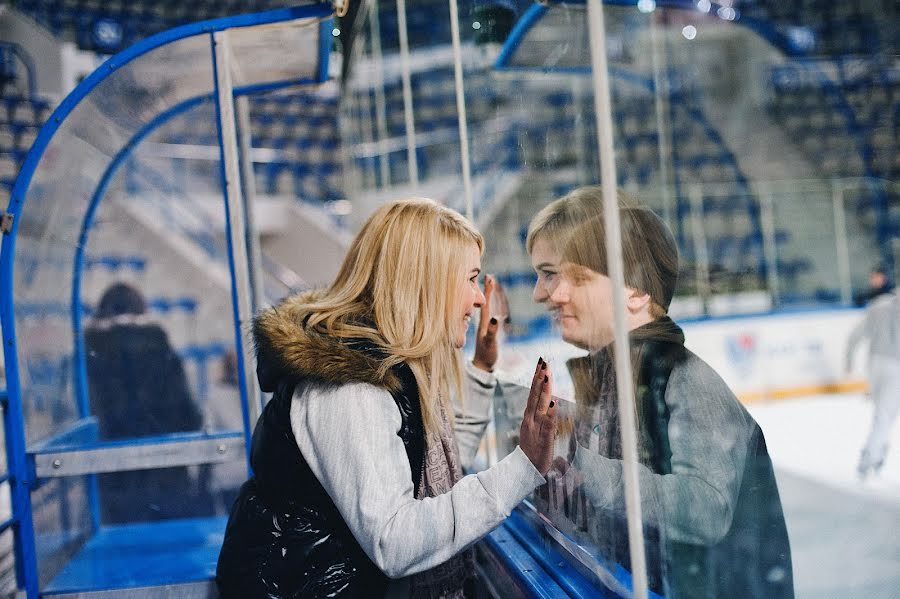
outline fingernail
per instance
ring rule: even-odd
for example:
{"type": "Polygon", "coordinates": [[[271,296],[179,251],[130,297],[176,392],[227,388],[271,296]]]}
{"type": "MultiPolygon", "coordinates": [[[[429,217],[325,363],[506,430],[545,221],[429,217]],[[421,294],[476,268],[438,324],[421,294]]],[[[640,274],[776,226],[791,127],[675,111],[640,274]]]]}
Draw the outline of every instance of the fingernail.
{"type": "Polygon", "coordinates": [[[495,317],[492,317],[490,320],[490,324],[492,325],[496,325],[498,321],[497,320],[495,317]]]}
{"type": "Polygon", "coordinates": [[[554,400],[553,402],[552,400],[549,405],[550,408],[553,408],[555,404],[554,400]]]}
{"type": "Polygon", "coordinates": [[[545,375],[544,378],[544,383],[547,383],[549,379],[548,380],[548,376],[545,375]]]}
{"type": "Polygon", "coordinates": [[[538,364],[543,364],[544,362],[542,357],[539,357],[538,364]]]}
{"type": "Polygon", "coordinates": [[[544,370],[546,370],[547,364],[548,363],[544,362],[541,365],[541,369],[544,370]]]}

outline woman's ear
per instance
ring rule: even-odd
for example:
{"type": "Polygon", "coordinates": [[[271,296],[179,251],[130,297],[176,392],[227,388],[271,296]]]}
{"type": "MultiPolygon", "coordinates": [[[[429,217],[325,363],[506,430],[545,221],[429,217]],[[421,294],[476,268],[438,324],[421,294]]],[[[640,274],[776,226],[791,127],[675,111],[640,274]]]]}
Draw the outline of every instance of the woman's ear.
{"type": "Polygon", "coordinates": [[[634,315],[645,313],[649,314],[651,302],[649,294],[643,291],[628,287],[626,287],[625,290],[626,297],[625,304],[628,311],[634,315]]]}

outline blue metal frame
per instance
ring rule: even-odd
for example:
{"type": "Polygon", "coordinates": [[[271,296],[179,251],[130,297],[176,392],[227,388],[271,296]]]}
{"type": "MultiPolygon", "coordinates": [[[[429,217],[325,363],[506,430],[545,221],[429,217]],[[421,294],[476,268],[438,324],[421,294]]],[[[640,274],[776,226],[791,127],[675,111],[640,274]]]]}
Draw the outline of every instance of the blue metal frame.
{"type": "Polygon", "coordinates": [[[554,599],[567,598],[568,594],[546,570],[543,566],[515,537],[509,529],[508,520],[483,538],[481,542],[484,549],[496,560],[500,570],[508,576],[508,581],[492,581],[496,583],[508,582],[518,586],[512,589],[505,587],[497,590],[516,597],[523,596],[529,599],[554,599]]]}
{"type": "MultiPolygon", "coordinates": [[[[541,537],[541,533],[520,514],[518,510],[514,510],[503,524],[512,535],[560,586],[567,592],[569,596],[578,599],[591,599],[599,595],[614,596],[610,593],[605,593],[599,589],[573,567],[567,565],[565,558],[550,544],[541,537]]],[[[627,581],[620,581],[625,585],[627,581]]]]}
{"type": "MultiPolygon", "coordinates": [[[[9,402],[4,421],[7,445],[16,539],[15,549],[17,578],[29,598],[38,596],[37,562],[30,496],[30,481],[26,460],[26,443],[16,342],[13,297],[13,261],[19,219],[15,218],[22,211],[33,175],[53,137],[66,118],[88,94],[116,70],[137,58],[159,47],[185,38],[226,29],[252,26],[304,18],[327,17],[333,13],[329,4],[317,4],[221,18],[182,26],[154,35],[115,55],[79,84],[55,109],[37,137],[24,161],[12,192],[7,211],[14,218],[10,232],[4,236],[0,252],[0,323],[2,330],[9,402]]],[[[84,371],[82,365],[74,369],[80,411],[84,409],[84,371]]],[[[80,280],[84,246],[80,246],[76,278],[80,280]]],[[[279,88],[285,84],[255,86],[254,91],[279,88]]],[[[73,308],[73,322],[81,323],[79,311],[73,308]]],[[[242,389],[242,402],[246,404],[245,389],[242,389]]],[[[114,167],[105,181],[107,185],[115,169],[114,167]]],[[[128,146],[131,150],[137,144],[129,142],[128,146]]],[[[327,72],[327,56],[326,65],[320,72],[327,72]]],[[[83,359],[83,348],[79,350],[83,359]]]]}
{"type": "Polygon", "coordinates": [[[318,77],[319,81],[324,81],[328,79],[329,63],[330,52],[332,43],[332,32],[334,28],[335,19],[327,19],[320,22],[319,41],[319,54],[318,77]]]}
{"type": "Polygon", "coordinates": [[[508,63],[512,56],[518,48],[521,42],[530,30],[549,10],[548,6],[544,4],[536,3],[531,5],[523,15],[518,19],[506,40],[495,62],[494,69],[504,69],[509,67],[508,63]]]}

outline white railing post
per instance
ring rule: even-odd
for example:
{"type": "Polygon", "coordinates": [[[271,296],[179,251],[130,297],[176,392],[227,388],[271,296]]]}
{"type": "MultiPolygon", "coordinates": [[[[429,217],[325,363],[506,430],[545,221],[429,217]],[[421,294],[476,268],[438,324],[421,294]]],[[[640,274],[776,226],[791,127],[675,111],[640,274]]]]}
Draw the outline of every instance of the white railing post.
{"type": "Polygon", "coordinates": [[[771,187],[767,185],[761,185],[759,194],[761,213],[761,223],[763,239],[763,248],[766,271],[767,283],[772,299],[772,305],[777,307],[780,303],[780,293],[778,275],[778,255],[775,229],[774,208],[771,187]]]}
{"type": "Polygon", "coordinates": [[[621,423],[621,434],[626,512],[634,597],[638,599],[647,599],[648,591],[638,472],[637,436],[634,409],[634,393],[628,334],[625,318],[624,272],[614,152],[609,81],[606,52],[606,41],[601,0],[587,0],[598,141],[606,228],[606,244],[610,279],[613,285],[615,348],[618,401],[618,412],[621,423]]]}
{"type": "Polygon", "coordinates": [[[454,62],[455,85],[460,143],[460,151],[465,201],[465,215],[470,221],[474,221],[473,192],[472,188],[468,138],[466,108],[465,101],[459,25],[457,0],[449,0],[451,32],[454,62]]]}
{"type": "Polygon", "coordinates": [[[405,123],[406,131],[408,168],[410,183],[414,186],[418,186],[419,182],[416,152],[416,140],[411,83],[408,35],[406,13],[406,0],[397,0],[398,22],[400,49],[400,60],[405,123]]]}
{"type": "Polygon", "coordinates": [[[833,209],[838,277],[842,303],[849,306],[852,302],[852,288],[850,264],[849,249],[844,201],[844,195],[843,182],[839,179],[831,179],[831,192],[833,209]]]}

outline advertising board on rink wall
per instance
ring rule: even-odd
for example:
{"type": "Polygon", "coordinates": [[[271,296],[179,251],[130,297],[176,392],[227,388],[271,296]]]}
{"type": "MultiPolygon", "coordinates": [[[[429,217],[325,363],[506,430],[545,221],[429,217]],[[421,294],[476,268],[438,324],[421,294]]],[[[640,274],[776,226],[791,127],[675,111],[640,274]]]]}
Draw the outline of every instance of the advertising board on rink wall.
{"type": "Polygon", "coordinates": [[[864,344],[858,348],[851,373],[845,371],[845,353],[848,338],[853,328],[864,317],[864,311],[857,309],[836,309],[707,320],[682,323],[687,339],[686,345],[714,368],[734,391],[742,401],[783,398],[833,392],[861,391],[865,389],[866,352],[864,344]]]}
{"type": "MultiPolygon", "coordinates": [[[[866,344],[859,344],[851,372],[845,372],[845,353],[848,338],[854,326],[862,320],[865,312],[861,309],[838,308],[834,309],[800,311],[695,320],[674,318],[686,333],[686,346],[715,368],[742,402],[798,397],[828,393],[859,392],[866,390],[866,344]]],[[[549,335],[503,346],[498,367],[500,380],[528,387],[533,372],[531,367],[536,356],[542,356],[552,364],[560,365],[570,358],[585,353],[562,341],[557,330],[549,335]]],[[[554,369],[554,395],[563,399],[572,399],[574,390],[565,368],[554,369]]]]}

